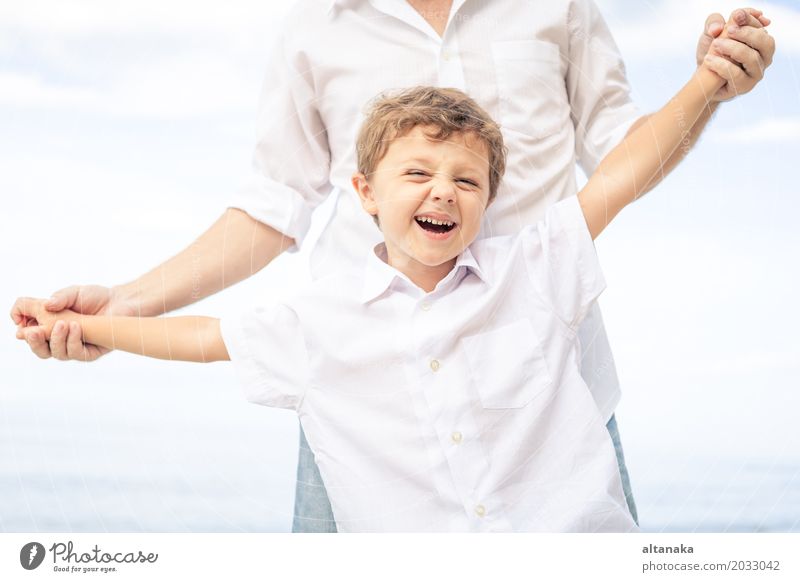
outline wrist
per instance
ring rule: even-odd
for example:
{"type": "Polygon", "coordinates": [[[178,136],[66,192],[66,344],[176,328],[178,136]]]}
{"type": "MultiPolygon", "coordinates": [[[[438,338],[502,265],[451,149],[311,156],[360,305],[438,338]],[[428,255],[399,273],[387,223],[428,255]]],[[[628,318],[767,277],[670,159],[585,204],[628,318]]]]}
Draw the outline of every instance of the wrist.
{"type": "Polygon", "coordinates": [[[705,97],[708,106],[716,107],[719,102],[716,96],[721,88],[725,85],[726,81],[705,65],[701,65],[697,69],[692,77],[690,82],[699,87],[705,97]]]}

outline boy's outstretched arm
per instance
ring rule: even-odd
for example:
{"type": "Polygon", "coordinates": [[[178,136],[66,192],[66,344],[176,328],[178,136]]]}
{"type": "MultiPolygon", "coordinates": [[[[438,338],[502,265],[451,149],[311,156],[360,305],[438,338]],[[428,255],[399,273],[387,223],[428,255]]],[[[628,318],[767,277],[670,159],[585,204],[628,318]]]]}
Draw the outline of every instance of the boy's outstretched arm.
{"type": "Polygon", "coordinates": [[[643,194],[654,176],[662,172],[662,167],[675,151],[686,143],[692,128],[708,107],[714,94],[724,85],[725,81],[705,66],[700,66],[685,86],[661,109],[648,117],[646,121],[629,133],[624,140],[605,157],[578,196],[590,232],[593,240],[623,208],[643,194]]]}
{"type": "MultiPolygon", "coordinates": [[[[46,337],[50,336],[55,325],[67,325],[73,320],[80,323],[85,341],[103,347],[161,359],[197,362],[210,362],[230,359],[221,336],[219,320],[215,318],[196,316],[158,318],[152,317],[86,316],[69,310],[53,313],[45,309],[43,299],[19,299],[17,305],[28,323],[44,327],[46,337]]],[[[21,337],[18,330],[17,337],[21,337]]]]}

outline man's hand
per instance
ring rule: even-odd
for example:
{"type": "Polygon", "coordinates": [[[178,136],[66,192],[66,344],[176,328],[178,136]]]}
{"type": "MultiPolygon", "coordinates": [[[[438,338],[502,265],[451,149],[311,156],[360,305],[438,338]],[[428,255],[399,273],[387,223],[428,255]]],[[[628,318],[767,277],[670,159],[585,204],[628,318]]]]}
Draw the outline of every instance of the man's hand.
{"type": "MultiPolygon", "coordinates": [[[[81,325],[75,321],[68,322],[56,319],[48,329],[40,324],[39,318],[32,318],[24,312],[30,309],[30,299],[20,298],[15,303],[11,311],[11,318],[17,326],[17,338],[26,340],[32,351],[39,357],[45,359],[51,357],[61,360],[93,361],[109,351],[105,348],[83,343],[81,325]]],[[[85,315],[113,314],[118,315],[136,315],[136,311],[132,303],[116,298],[112,289],[95,285],[73,286],[57,291],[50,299],[41,302],[42,308],[48,312],[54,314],[67,309],[85,315]]],[[[50,321],[49,317],[43,315],[43,319],[50,321]]]]}
{"type": "Polygon", "coordinates": [[[704,64],[728,82],[712,97],[712,101],[725,101],[751,91],[763,77],[765,69],[772,63],[775,50],[775,41],[764,28],[771,22],[760,10],[749,8],[735,10],[731,16],[732,23],[726,24],[721,14],[713,14],[708,17],[705,24],[705,31],[699,39],[696,56],[698,67],[704,64]],[[728,26],[726,38],[718,38],[728,26]]]}

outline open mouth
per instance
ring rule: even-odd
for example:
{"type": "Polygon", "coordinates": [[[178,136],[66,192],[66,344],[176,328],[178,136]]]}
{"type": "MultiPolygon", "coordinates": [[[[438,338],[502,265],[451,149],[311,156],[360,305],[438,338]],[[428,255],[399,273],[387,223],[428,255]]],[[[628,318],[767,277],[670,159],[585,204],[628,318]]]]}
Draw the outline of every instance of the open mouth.
{"type": "Polygon", "coordinates": [[[434,219],[426,216],[419,216],[414,218],[421,228],[429,232],[440,234],[452,231],[457,225],[451,221],[434,219]]]}

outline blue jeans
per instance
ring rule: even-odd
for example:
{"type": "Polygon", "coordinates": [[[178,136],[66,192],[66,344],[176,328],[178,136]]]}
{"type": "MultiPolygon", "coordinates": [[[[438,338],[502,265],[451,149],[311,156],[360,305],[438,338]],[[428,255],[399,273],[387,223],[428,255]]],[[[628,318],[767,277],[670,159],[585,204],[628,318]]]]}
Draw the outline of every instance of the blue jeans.
{"type": "MultiPolygon", "coordinates": [[[[322,480],[312,452],[309,447],[301,426],[300,433],[300,442],[293,524],[291,529],[295,533],[336,533],[337,529],[326,490],[322,480]]],[[[617,424],[613,415],[606,425],[613,442],[620,472],[625,498],[634,521],[638,524],[638,517],[623,452],[617,424]]]]}

